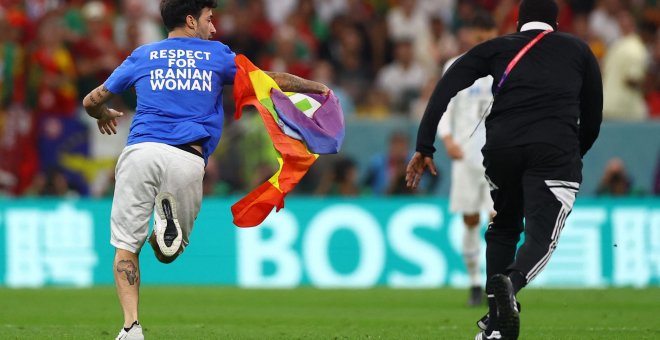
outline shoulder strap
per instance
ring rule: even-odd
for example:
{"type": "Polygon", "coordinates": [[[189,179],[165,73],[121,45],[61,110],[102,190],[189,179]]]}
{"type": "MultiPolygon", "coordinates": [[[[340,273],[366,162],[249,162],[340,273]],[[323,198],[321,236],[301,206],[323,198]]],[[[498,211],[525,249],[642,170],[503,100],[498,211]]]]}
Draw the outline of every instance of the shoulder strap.
{"type": "Polygon", "coordinates": [[[479,121],[470,135],[470,139],[477,130],[478,127],[484,119],[487,114],[491,108],[493,104],[495,96],[499,93],[506,79],[510,73],[517,64],[526,53],[547,34],[553,32],[553,30],[545,30],[539,34],[518,52],[516,56],[510,62],[504,72],[493,94],[493,99],[488,106],[484,111],[479,121]]]}
{"type": "Polygon", "coordinates": [[[547,34],[553,32],[553,30],[545,30],[539,34],[518,52],[516,56],[511,60],[504,72],[495,90],[494,95],[497,95],[500,91],[502,87],[504,82],[507,78],[510,73],[513,69],[527,52],[547,34]]]}

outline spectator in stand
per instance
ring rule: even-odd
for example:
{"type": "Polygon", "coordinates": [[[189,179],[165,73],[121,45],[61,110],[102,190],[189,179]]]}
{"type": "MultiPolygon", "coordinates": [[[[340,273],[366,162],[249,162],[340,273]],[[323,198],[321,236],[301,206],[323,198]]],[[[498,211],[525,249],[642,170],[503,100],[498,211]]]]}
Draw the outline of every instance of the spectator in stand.
{"type": "Polygon", "coordinates": [[[619,158],[613,158],[608,161],[596,193],[599,196],[622,196],[641,195],[641,191],[632,187],[632,180],[627,173],[623,161],[619,158]]]}
{"type": "Polygon", "coordinates": [[[104,4],[100,1],[90,1],[83,6],[81,12],[84,19],[86,30],[86,34],[79,39],[73,46],[72,50],[76,57],[77,77],[78,81],[77,84],[79,96],[78,101],[81,102],[85,94],[91,92],[99,83],[104,81],[121,62],[123,59],[122,51],[118,48],[113,39],[112,32],[112,27],[107,20],[108,14],[104,4]]]}
{"type": "Polygon", "coordinates": [[[496,22],[499,29],[500,34],[507,34],[512,33],[517,31],[518,11],[518,5],[519,1],[515,0],[501,0],[493,12],[493,16],[496,22]]]}
{"type": "MultiPolygon", "coordinates": [[[[359,30],[358,25],[346,21],[346,25],[337,29],[338,37],[337,35],[338,43],[330,45],[330,60],[335,69],[338,83],[356,103],[360,103],[364,99],[368,92],[371,82],[372,73],[370,71],[368,56],[368,48],[365,41],[365,37],[359,30]]],[[[342,18],[336,18],[337,22],[343,22],[342,18]]],[[[335,28],[333,23],[333,30],[335,28]]]]}
{"type": "Polygon", "coordinates": [[[275,27],[269,20],[265,12],[264,0],[250,0],[248,3],[247,9],[251,18],[251,22],[250,27],[244,29],[250,29],[251,34],[260,44],[267,44],[272,38],[275,31],[275,27]]]}
{"type": "Polygon", "coordinates": [[[562,31],[572,33],[574,32],[573,21],[574,23],[574,16],[575,14],[568,0],[557,0],[559,7],[558,26],[562,31]]]}
{"type": "Polygon", "coordinates": [[[455,9],[457,0],[418,0],[418,7],[431,18],[439,18],[444,23],[451,23],[453,19],[455,9]]]}
{"type": "Polygon", "coordinates": [[[456,15],[454,16],[454,20],[452,24],[452,32],[456,32],[459,28],[465,24],[465,23],[473,21],[476,14],[481,8],[476,0],[458,0],[456,8],[456,15]]]}
{"type": "Polygon", "coordinates": [[[604,56],[606,51],[606,47],[602,40],[595,34],[589,29],[589,21],[587,14],[580,13],[574,16],[573,24],[574,34],[581,39],[587,43],[597,59],[601,61],[604,56]]]}
{"type": "Polygon", "coordinates": [[[114,31],[114,38],[117,45],[128,53],[139,46],[161,40],[165,35],[160,18],[160,14],[157,5],[155,14],[153,2],[160,4],[160,0],[121,0],[122,15],[118,16],[115,20],[114,31]]]}
{"type": "Polygon", "coordinates": [[[322,60],[315,63],[314,66],[312,80],[324,84],[330,88],[338,98],[344,114],[346,118],[353,116],[355,112],[355,106],[353,101],[343,89],[337,85],[334,69],[331,63],[322,60]]]}
{"type": "Polygon", "coordinates": [[[79,193],[72,189],[66,177],[61,169],[53,168],[45,174],[41,173],[36,176],[31,187],[27,190],[26,194],[30,196],[53,197],[66,197],[71,198],[79,196],[79,193]]]}
{"type": "MultiPolygon", "coordinates": [[[[405,133],[398,131],[391,134],[389,139],[387,152],[373,156],[369,163],[366,177],[364,182],[366,187],[375,195],[398,194],[404,192],[401,187],[402,173],[403,170],[403,185],[405,188],[405,169],[407,160],[410,154],[410,147],[409,136],[405,133]]],[[[411,192],[406,189],[405,193],[411,192]]]]}
{"type": "Polygon", "coordinates": [[[318,13],[319,19],[327,25],[337,16],[346,13],[348,9],[349,0],[315,0],[315,5],[318,13]]]}
{"type": "Polygon", "coordinates": [[[421,64],[416,61],[413,56],[413,42],[410,40],[401,40],[395,43],[395,60],[391,63],[380,70],[377,76],[376,83],[378,88],[386,92],[390,100],[390,107],[394,112],[401,113],[408,115],[411,109],[411,103],[419,97],[428,76],[421,64]]]}
{"type": "Polygon", "coordinates": [[[53,15],[43,19],[39,27],[38,41],[35,49],[30,56],[30,70],[29,89],[31,96],[27,99],[35,105],[38,116],[43,117],[73,117],[78,107],[76,82],[77,78],[74,62],[72,55],[66,47],[63,40],[64,28],[61,18],[53,15]]]}
{"type": "Polygon", "coordinates": [[[289,16],[294,10],[299,0],[263,0],[265,5],[266,11],[270,22],[278,26],[284,23],[289,16]]]}
{"type": "Polygon", "coordinates": [[[357,183],[358,173],[357,163],[350,158],[340,157],[334,161],[330,169],[323,174],[318,187],[315,192],[315,195],[328,196],[358,196],[360,193],[360,189],[357,183]]]}
{"type": "Polygon", "coordinates": [[[608,46],[618,40],[621,36],[621,30],[619,26],[618,14],[623,10],[623,5],[622,0],[599,0],[595,9],[591,13],[589,19],[589,26],[591,31],[608,46]]]}
{"type": "Polygon", "coordinates": [[[261,11],[261,0],[253,0],[244,8],[235,8],[232,19],[233,22],[230,29],[225,26],[221,36],[216,37],[218,40],[225,43],[229,46],[237,53],[244,54],[249,60],[259,60],[269,38],[271,38],[273,27],[266,25],[263,19],[261,11]],[[263,33],[268,37],[258,35],[253,29],[254,25],[259,20],[259,25],[265,28],[263,33]]]}
{"type": "Polygon", "coordinates": [[[649,110],[649,116],[656,119],[660,119],[660,33],[651,47],[651,62],[646,77],[646,83],[647,93],[646,97],[649,110]]]}
{"type": "Polygon", "coordinates": [[[414,42],[421,37],[429,34],[429,25],[428,14],[422,11],[422,8],[418,6],[417,0],[399,0],[397,6],[390,8],[387,17],[387,25],[389,33],[389,38],[394,41],[399,41],[406,40],[414,42]]]}
{"type": "Polygon", "coordinates": [[[30,184],[38,169],[38,161],[35,144],[34,117],[25,105],[27,68],[25,61],[25,48],[20,44],[25,28],[25,17],[20,13],[0,10],[0,38],[0,81],[0,153],[2,157],[0,164],[0,179],[2,190],[9,195],[21,195],[30,184]]]}
{"type": "Polygon", "coordinates": [[[297,32],[299,38],[307,47],[313,57],[318,56],[321,40],[325,40],[328,36],[328,26],[317,16],[314,0],[299,0],[297,7],[289,17],[287,21],[297,32]]]}
{"type": "Polygon", "coordinates": [[[426,73],[434,75],[440,73],[444,64],[448,60],[459,53],[456,39],[453,34],[449,31],[443,19],[438,15],[430,16],[430,29],[428,34],[424,35],[417,39],[414,47],[415,59],[419,61],[424,68],[426,73]]]}
{"type": "Polygon", "coordinates": [[[376,74],[382,67],[392,60],[392,41],[388,37],[388,31],[387,22],[385,18],[381,16],[376,16],[369,19],[366,28],[363,24],[361,27],[365,30],[367,37],[364,41],[365,46],[367,49],[367,55],[363,56],[368,60],[368,65],[370,68],[370,72],[372,75],[376,74]]]}
{"type": "Polygon", "coordinates": [[[303,78],[310,78],[311,74],[310,55],[310,51],[304,43],[300,39],[295,29],[288,25],[281,25],[275,35],[274,40],[271,45],[272,54],[264,57],[261,61],[260,67],[278,72],[290,73],[303,78]]]}
{"type": "Polygon", "coordinates": [[[590,13],[594,8],[595,4],[595,0],[570,0],[569,2],[571,7],[574,11],[575,13],[586,14],[590,13]]]}
{"type": "Polygon", "coordinates": [[[609,48],[603,62],[603,87],[604,95],[603,118],[610,120],[640,121],[645,119],[647,115],[646,103],[644,99],[644,83],[649,57],[647,50],[636,30],[636,23],[631,13],[627,10],[623,10],[618,13],[618,20],[622,35],[609,48]]]}
{"type": "Polygon", "coordinates": [[[6,17],[10,14],[0,11],[0,32],[4,32],[0,37],[0,112],[9,107],[23,102],[25,98],[25,49],[20,43],[21,27],[16,25],[6,17]]]}

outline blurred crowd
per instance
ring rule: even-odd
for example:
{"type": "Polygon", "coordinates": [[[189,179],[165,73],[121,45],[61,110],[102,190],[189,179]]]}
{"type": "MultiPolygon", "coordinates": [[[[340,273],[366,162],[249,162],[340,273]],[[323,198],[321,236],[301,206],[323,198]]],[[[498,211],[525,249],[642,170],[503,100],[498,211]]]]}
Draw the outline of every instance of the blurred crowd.
{"type": "MultiPolygon", "coordinates": [[[[105,79],[137,46],[165,38],[166,33],[160,19],[159,0],[0,0],[0,194],[27,196],[112,196],[114,163],[123,146],[130,121],[130,115],[120,123],[121,136],[111,139],[97,134],[95,122],[81,111],[82,98],[105,79]]],[[[518,0],[220,0],[216,15],[216,39],[245,55],[263,69],[286,72],[328,84],[339,97],[347,119],[383,120],[395,117],[418,121],[446,60],[465,52],[470,44],[467,24],[481,11],[492,13],[501,34],[515,31],[518,0]]],[[[641,121],[660,117],[660,7],[657,0],[558,0],[560,7],[559,29],[576,35],[588,42],[601,64],[604,77],[605,120],[641,121]]],[[[256,115],[248,115],[239,121],[233,121],[234,106],[231,89],[225,91],[226,128],[219,148],[208,164],[204,190],[209,196],[245,192],[273,174],[275,155],[256,115]]],[[[322,158],[296,191],[315,195],[410,194],[403,182],[403,172],[411,150],[411,139],[404,133],[394,133],[380,154],[369,161],[369,169],[358,169],[355,160],[341,156],[322,158]]],[[[112,103],[112,107],[130,113],[135,107],[135,94],[126,93],[112,103]]],[[[428,180],[424,192],[432,192],[438,180],[428,180]]]]}

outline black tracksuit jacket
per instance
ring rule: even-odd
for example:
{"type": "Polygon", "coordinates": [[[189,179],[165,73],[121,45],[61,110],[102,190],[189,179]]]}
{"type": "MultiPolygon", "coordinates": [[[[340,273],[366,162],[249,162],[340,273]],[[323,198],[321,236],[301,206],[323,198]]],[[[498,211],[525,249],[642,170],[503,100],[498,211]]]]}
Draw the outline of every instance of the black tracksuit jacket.
{"type": "MultiPolygon", "coordinates": [[[[578,38],[566,33],[552,32],[544,37],[525,54],[509,75],[495,99],[490,113],[486,119],[487,136],[484,150],[504,148],[537,143],[551,144],[568,152],[579,148],[582,157],[597,139],[602,118],[602,82],[599,66],[588,45],[578,38]]],[[[436,86],[419,127],[416,150],[426,156],[432,156],[438,123],[452,97],[461,90],[470,86],[475,80],[489,75],[494,78],[493,89],[497,86],[507,65],[524,46],[543,30],[529,30],[499,37],[485,42],[473,48],[455,62],[436,86]]]]}

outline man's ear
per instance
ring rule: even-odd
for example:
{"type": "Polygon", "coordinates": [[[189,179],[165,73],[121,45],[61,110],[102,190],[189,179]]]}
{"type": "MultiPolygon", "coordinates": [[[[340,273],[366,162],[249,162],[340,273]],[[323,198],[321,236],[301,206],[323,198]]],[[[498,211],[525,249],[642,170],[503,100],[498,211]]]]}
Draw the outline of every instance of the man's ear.
{"type": "Polygon", "coordinates": [[[191,29],[195,29],[196,27],[196,22],[195,18],[191,15],[187,15],[186,18],[186,25],[191,29]]]}

